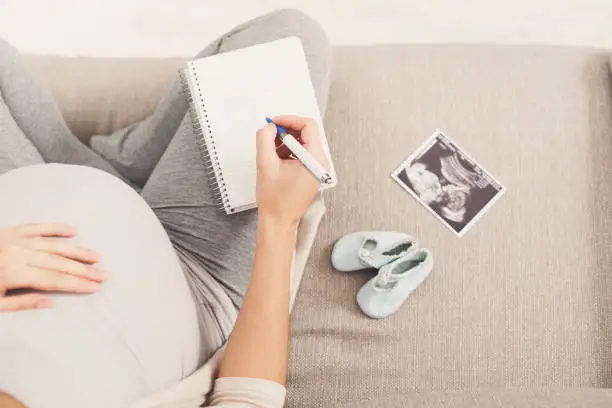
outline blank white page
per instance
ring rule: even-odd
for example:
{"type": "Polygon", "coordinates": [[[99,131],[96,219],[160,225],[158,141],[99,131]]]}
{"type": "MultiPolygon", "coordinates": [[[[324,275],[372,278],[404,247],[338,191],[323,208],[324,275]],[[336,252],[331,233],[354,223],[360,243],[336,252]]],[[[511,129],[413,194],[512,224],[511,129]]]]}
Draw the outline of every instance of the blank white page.
{"type": "MultiPolygon", "coordinates": [[[[201,103],[210,125],[209,137],[214,142],[219,164],[223,172],[223,180],[228,196],[227,200],[235,212],[255,207],[256,198],[256,131],[266,125],[265,118],[281,115],[295,115],[313,118],[317,122],[330,163],[331,158],[301,41],[296,36],[189,62],[189,72],[195,72],[201,95],[192,91],[194,104],[201,103]]],[[[335,182],[336,176],[332,166],[332,175],[335,182]]],[[[203,126],[207,132],[209,127],[203,126]]]]}

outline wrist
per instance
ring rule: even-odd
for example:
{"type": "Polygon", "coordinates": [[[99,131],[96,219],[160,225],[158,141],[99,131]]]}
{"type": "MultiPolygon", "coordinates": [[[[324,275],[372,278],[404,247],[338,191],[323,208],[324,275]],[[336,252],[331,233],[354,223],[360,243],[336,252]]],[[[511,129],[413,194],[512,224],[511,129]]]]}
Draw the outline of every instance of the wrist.
{"type": "MultiPolygon", "coordinates": [[[[262,277],[267,281],[271,277],[280,275],[288,279],[290,275],[291,261],[296,243],[297,235],[297,227],[298,223],[285,219],[260,213],[258,219],[255,258],[255,266],[251,278],[251,283],[262,277]],[[257,267],[257,265],[265,265],[265,268],[257,267]]],[[[283,285],[284,280],[276,282],[283,285]]]]}
{"type": "Polygon", "coordinates": [[[297,230],[300,220],[297,218],[286,217],[260,211],[258,215],[258,231],[268,231],[272,233],[277,234],[280,236],[290,234],[295,234],[297,230]]]}
{"type": "Polygon", "coordinates": [[[258,217],[257,236],[257,244],[263,251],[267,248],[276,252],[287,250],[291,250],[294,248],[297,235],[297,229],[299,222],[293,220],[275,216],[270,214],[260,213],[258,217]]]}

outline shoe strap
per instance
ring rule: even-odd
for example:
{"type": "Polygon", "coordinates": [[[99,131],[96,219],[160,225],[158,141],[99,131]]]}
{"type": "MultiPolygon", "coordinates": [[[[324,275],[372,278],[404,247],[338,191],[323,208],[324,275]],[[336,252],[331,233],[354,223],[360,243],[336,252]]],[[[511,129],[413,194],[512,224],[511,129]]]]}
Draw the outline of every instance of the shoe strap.
{"type": "Polygon", "coordinates": [[[382,249],[375,249],[374,251],[364,248],[365,244],[369,241],[375,242],[378,246],[378,240],[372,237],[365,237],[362,242],[358,250],[358,257],[363,264],[374,268],[378,268],[394,261],[400,257],[402,257],[417,249],[417,245],[415,241],[400,240],[393,243],[382,249]],[[405,242],[411,242],[411,247],[406,251],[397,255],[387,256],[389,255],[383,255],[384,252],[400,245],[405,242]]]}
{"type": "Polygon", "coordinates": [[[427,259],[424,260],[416,264],[411,268],[399,274],[393,274],[392,272],[395,266],[388,264],[380,268],[379,272],[376,278],[375,284],[374,286],[379,290],[392,290],[390,289],[384,289],[376,286],[382,286],[399,281],[405,277],[413,273],[423,266],[427,259]]]}

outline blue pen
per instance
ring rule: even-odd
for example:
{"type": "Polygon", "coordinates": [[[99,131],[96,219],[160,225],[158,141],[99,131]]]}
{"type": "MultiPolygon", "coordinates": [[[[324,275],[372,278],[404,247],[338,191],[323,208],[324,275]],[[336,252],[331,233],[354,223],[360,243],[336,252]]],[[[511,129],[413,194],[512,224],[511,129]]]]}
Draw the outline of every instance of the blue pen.
{"type": "MultiPolygon", "coordinates": [[[[280,126],[275,124],[277,131],[277,136],[279,139],[291,152],[311,173],[322,184],[333,184],[333,179],[328,171],[313,157],[311,153],[306,150],[292,135],[288,133],[286,129],[280,126]]],[[[266,122],[274,124],[273,120],[266,116],[266,122]]]]}

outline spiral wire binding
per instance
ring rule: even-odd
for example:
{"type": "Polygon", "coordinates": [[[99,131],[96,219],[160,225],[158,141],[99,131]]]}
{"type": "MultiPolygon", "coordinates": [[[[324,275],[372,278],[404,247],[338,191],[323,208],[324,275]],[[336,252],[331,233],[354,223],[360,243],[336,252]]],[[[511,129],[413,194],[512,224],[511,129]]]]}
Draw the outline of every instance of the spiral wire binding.
{"type": "Polygon", "coordinates": [[[228,190],[220,163],[211,125],[195,67],[188,63],[187,67],[180,69],[179,74],[180,79],[184,96],[189,105],[189,113],[193,128],[196,135],[200,153],[202,159],[209,183],[210,190],[217,207],[229,214],[235,211],[230,205],[228,190]],[[200,105],[203,116],[198,115],[198,110],[196,106],[196,99],[200,105]]]}

